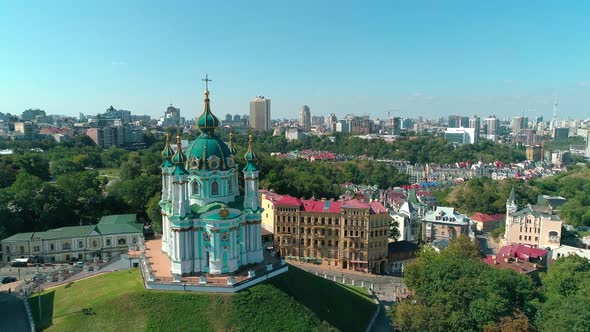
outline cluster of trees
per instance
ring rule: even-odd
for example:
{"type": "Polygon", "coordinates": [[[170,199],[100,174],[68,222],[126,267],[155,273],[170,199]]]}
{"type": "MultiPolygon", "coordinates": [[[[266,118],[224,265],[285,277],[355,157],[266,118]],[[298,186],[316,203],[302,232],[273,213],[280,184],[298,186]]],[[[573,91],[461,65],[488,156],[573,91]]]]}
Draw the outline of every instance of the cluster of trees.
{"type": "Polygon", "coordinates": [[[583,331],[590,316],[590,305],[586,300],[590,294],[590,263],[586,259],[573,256],[562,258],[550,266],[547,273],[542,273],[539,280],[540,287],[527,276],[518,274],[512,270],[502,270],[493,268],[480,261],[478,247],[464,235],[452,240],[448,248],[438,253],[427,247],[423,248],[415,262],[408,265],[405,271],[404,281],[414,295],[395,304],[388,313],[397,329],[405,331],[532,331],[537,328],[541,331],[583,331]]]}
{"type": "Polygon", "coordinates": [[[146,205],[160,190],[159,166],[158,147],[154,147],[138,152],[133,152],[113,147],[104,151],[94,145],[92,141],[83,137],[73,144],[43,144],[44,152],[36,152],[29,150],[40,146],[14,146],[17,154],[0,157],[0,239],[19,232],[43,231],[52,228],[85,224],[95,224],[103,215],[123,213],[137,213],[140,219],[147,219],[146,205]],[[107,167],[112,177],[100,175],[107,167]]]}
{"type": "Polygon", "coordinates": [[[522,207],[527,205],[536,203],[537,197],[541,190],[523,181],[509,179],[498,181],[487,178],[473,178],[453,188],[432,192],[438,199],[441,205],[452,206],[461,212],[470,215],[476,212],[481,212],[490,214],[501,213],[505,213],[505,205],[512,187],[514,186],[518,205],[522,207]]]}
{"type": "MultiPolygon", "coordinates": [[[[334,133],[334,140],[314,136],[306,137],[300,141],[288,141],[284,136],[273,136],[269,133],[265,133],[256,136],[256,147],[259,151],[284,153],[295,150],[310,149],[316,150],[329,151],[344,155],[357,156],[363,155],[372,158],[381,159],[407,160],[413,163],[432,163],[447,164],[469,160],[474,161],[492,162],[498,160],[505,162],[515,162],[527,159],[523,147],[514,147],[495,143],[488,140],[482,140],[476,144],[470,145],[462,145],[457,147],[443,138],[429,135],[412,137],[407,140],[391,143],[379,140],[365,140],[348,134],[334,133]]],[[[236,137],[238,144],[244,146],[247,141],[245,137],[236,137]]]]}
{"type": "Polygon", "coordinates": [[[542,194],[562,196],[567,199],[567,203],[560,207],[558,215],[569,224],[575,226],[590,226],[590,168],[587,166],[571,166],[566,173],[559,174],[555,176],[538,180],[532,181],[531,185],[537,188],[542,194]]]}

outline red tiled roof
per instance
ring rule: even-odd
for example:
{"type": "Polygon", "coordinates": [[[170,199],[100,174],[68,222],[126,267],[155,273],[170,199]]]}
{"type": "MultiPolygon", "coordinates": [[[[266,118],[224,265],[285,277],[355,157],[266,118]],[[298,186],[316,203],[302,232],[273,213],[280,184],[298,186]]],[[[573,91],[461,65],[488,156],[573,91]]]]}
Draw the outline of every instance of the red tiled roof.
{"type": "Polygon", "coordinates": [[[519,244],[516,245],[510,245],[502,247],[498,253],[498,257],[517,257],[527,261],[531,258],[536,259],[546,255],[549,253],[545,250],[531,247],[519,244]]]}
{"type": "Polygon", "coordinates": [[[482,259],[483,262],[492,267],[502,269],[512,269],[518,273],[527,274],[533,272],[537,270],[536,264],[526,261],[515,262],[512,258],[503,258],[499,256],[494,259],[494,255],[488,255],[486,258],[482,259]]]}
{"type": "Polygon", "coordinates": [[[383,213],[387,213],[388,212],[387,208],[384,207],[382,203],[377,201],[374,201],[369,203],[369,206],[370,204],[372,210],[377,214],[383,213]]]}
{"type": "Polygon", "coordinates": [[[340,208],[342,204],[340,201],[326,200],[319,200],[312,199],[308,200],[302,200],[304,211],[307,212],[319,212],[336,213],[340,213],[340,208]]]}
{"type": "Polygon", "coordinates": [[[294,197],[287,195],[286,195],[276,202],[276,205],[282,205],[299,206],[302,204],[301,200],[298,199],[294,197]]]}
{"type": "Polygon", "coordinates": [[[365,209],[369,209],[370,208],[369,204],[368,204],[357,199],[350,199],[352,200],[347,200],[343,202],[342,207],[347,208],[365,209]]]}
{"type": "Polygon", "coordinates": [[[475,221],[482,222],[482,223],[496,221],[505,219],[505,214],[496,214],[492,215],[479,212],[477,212],[471,216],[471,219],[475,221]]]}

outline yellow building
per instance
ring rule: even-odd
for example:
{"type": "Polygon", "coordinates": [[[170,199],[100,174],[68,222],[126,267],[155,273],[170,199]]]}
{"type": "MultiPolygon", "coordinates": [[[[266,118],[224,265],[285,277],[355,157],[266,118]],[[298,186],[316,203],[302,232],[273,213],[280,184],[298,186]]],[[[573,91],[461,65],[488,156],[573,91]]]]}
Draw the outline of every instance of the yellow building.
{"type": "Polygon", "coordinates": [[[386,271],[388,234],[391,218],[386,208],[379,202],[366,203],[356,199],[352,200],[336,201],[332,200],[300,199],[289,196],[281,196],[268,192],[262,192],[262,203],[265,210],[263,218],[263,228],[272,225],[274,236],[274,248],[283,257],[300,261],[324,264],[337,268],[372,273],[381,273],[386,271]],[[273,212],[266,215],[269,210],[273,212]]]}

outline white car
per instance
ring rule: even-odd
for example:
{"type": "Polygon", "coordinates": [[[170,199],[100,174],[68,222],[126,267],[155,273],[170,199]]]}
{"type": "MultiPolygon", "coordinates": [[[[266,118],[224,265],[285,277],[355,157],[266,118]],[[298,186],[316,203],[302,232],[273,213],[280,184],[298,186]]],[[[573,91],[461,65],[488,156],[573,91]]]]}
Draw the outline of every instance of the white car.
{"type": "Polygon", "coordinates": [[[74,267],[78,267],[80,268],[84,266],[84,262],[80,261],[78,261],[73,264],[74,267]]]}

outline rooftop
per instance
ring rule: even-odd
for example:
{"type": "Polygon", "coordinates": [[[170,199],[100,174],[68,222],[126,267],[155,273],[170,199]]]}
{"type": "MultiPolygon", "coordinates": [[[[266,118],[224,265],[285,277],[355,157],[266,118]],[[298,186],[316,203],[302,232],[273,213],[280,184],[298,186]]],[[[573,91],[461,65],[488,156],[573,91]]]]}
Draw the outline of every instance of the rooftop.
{"type": "Polygon", "coordinates": [[[416,252],[421,248],[417,244],[412,242],[403,240],[403,241],[388,242],[388,254],[392,254],[402,252],[416,252]]]}
{"type": "Polygon", "coordinates": [[[496,221],[505,219],[505,214],[494,214],[492,215],[479,212],[477,212],[471,216],[471,219],[475,221],[481,222],[483,223],[496,221]]]}

